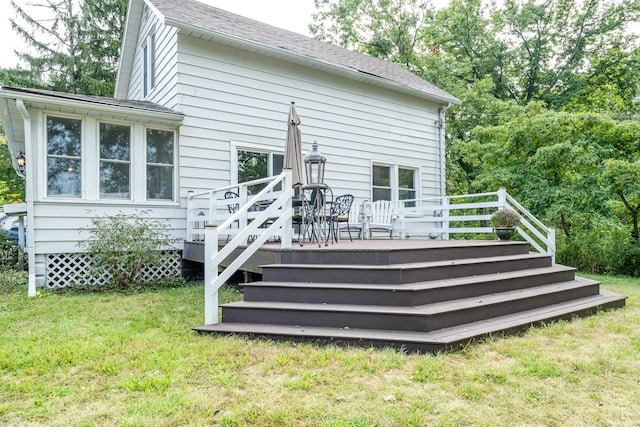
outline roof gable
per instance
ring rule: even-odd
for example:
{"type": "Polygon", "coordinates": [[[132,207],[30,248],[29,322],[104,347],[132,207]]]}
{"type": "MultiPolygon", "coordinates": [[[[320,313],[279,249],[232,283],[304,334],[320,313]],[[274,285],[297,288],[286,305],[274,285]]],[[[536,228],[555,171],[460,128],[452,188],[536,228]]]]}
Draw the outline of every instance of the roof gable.
{"type": "MultiPolygon", "coordinates": [[[[459,103],[458,99],[409,71],[394,63],[349,50],[229,12],[194,0],[145,0],[165,24],[177,27],[188,34],[197,32],[210,35],[212,40],[231,42],[237,47],[252,48],[264,52],[269,50],[271,55],[276,51],[283,59],[288,57],[303,60],[310,66],[314,62],[326,70],[338,71],[401,91],[427,97],[445,103],[450,102],[459,103]]],[[[140,0],[131,0],[127,25],[130,31],[126,31],[121,68],[130,64],[130,59],[124,58],[125,54],[132,54],[126,47],[128,42],[135,44],[137,33],[133,34],[133,30],[137,30],[136,23],[130,21],[134,19],[140,19],[142,7],[140,0]],[[128,41],[128,37],[133,37],[133,41],[128,41]]],[[[124,96],[118,91],[116,95],[124,96]]]]}

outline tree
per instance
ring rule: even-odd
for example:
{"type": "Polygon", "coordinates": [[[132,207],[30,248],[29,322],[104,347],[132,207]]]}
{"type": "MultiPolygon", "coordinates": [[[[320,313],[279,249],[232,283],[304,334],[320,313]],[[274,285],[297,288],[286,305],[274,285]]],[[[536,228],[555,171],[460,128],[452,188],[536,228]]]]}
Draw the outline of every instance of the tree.
{"type": "Polygon", "coordinates": [[[126,11],[126,0],[83,0],[79,5],[77,0],[42,0],[36,3],[30,3],[30,10],[20,6],[16,0],[10,1],[19,19],[11,19],[12,28],[22,37],[34,52],[19,52],[19,57],[27,62],[33,72],[46,82],[49,89],[74,93],[108,96],[113,94],[117,62],[126,11]],[[36,19],[34,14],[46,14],[47,19],[36,19]]]}
{"type": "MultiPolygon", "coordinates": [[[[0,135],[0,205],[6,203],[19,202],[23,200],[25,196],[24,181],[17,175],[13,169],[12,162],[5,138],[0,135]]],[[[0,134],[2,133],[2,129],[0,126],[0,134]]]]}
{"type": "Polygon", "coordinates": [[[318,39],[401,64],[409,69],[416,70],[417,55],[425,51],[424,39],[421,33],[422,29],[431,24],[434,17],[430,3],[419,0],[340,0],[336,2],[329,0],[315,0],[317,13],[313,15],[314,23],[309,26],[311,33],[318,39]]]}

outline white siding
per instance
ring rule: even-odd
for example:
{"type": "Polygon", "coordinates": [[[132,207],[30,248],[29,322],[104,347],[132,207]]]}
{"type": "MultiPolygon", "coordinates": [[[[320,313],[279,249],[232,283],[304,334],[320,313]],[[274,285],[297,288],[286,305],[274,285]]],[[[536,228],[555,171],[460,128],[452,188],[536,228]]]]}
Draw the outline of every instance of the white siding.
{"type": "Polygon", "coordinates": [[[112,215],[123,213],[131,215],[146,210],[150,212],[146,217],[153,220],[158,219],[168,219],[176,237],[183,238],[186,227],[186,219],[183,210],[176,206],[165,206],[148,204],[130,205],[107,203],[69,203],[53,202],[46,202],[34,203],[34,223],[33,227],[36,231],[35,253],[39,254],[80,252],[78,241],[86,239],[90,234],[85,229],[91,225],[91,219],[97,216],[112,215]]]}
{"type": "Polygon", "coordinates": [[[290,101],[295,101],[302,123],[303,153],[307,152],[314,140],[319,143],[321,153],[327,156],[327,181],[335,190],[335,194],[351,192],[359,199],[370,198],[371,161],[421,168],[421,195],[425,197],[439,194],[438,105],[426,101],[313,70],[179,35],[178,69],[181,110],[185,115],[180,144],[182,197],[189,190],[200,190],[228,184],[229,178],[230,142],[255,144],[282,151],[286,135],[287,117],[290,101]]]}
{"type": "Polygon", "coordinates": [[[177,78],[176,72],[177,38],[177,29],[161,25],[156,16],[151,13],[149,9],[145,6],[138,36],[138,41],[133,62],[129,89],[127,98],[151,101],[169,108],[176,109],[178,100],[176,88],[177,78]],[[148,37],[151,33],[155,33],[156,85],[148,94],[146,98],[143,97],[143,47],[146,43],[148,37]]]}

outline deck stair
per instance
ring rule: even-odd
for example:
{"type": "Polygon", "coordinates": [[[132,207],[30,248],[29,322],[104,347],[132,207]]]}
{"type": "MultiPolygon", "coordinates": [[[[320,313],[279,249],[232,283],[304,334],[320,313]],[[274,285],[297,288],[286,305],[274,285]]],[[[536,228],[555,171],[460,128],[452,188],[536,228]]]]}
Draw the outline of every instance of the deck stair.
{"type": "Polygon", "coordinates": [[[529,252],[528,243],[483,241],[454,241],[398,243],[391,242],[385,247],[366,249],[347,247],[296,249],[283,251],[280,264],[262,265],[263,281],[244,284],[244,301],[222,305],[222,323],[193,328],[200,332],[246,334],[283,339],[344,343],[369,346],[390,346],[415,351],[432,352],[454,348],[471,340],[493,334],[518,331],[537,323],[593,313],[598,310],[624,306],[626,297],[601,290],[598,282],[575,276],[575,269],[554,264],[550,256],[529,252]]]}

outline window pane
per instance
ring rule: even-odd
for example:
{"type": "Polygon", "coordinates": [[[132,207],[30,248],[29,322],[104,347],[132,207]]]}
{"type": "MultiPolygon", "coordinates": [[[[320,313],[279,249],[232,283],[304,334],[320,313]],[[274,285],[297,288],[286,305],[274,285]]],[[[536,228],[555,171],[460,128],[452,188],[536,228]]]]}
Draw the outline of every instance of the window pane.
{"type": "MultiPolygon", "coordinates": [[[[272,176],[276,176],[281,174],[283,169],[284,157],[283,155],[277,154],[272,154],[272,176]]],[[[274,191],[281,191],[282,189],[282,183],[279,183],[278,185],[274,187],[274,191]]]]}
{"type": "Polygon", "coordinates": [[[77,197],[81,197],[81,164],[80,160],[63,158],[53,158],[49,157],[47,161],[48,176],[47,177],[47,194],[51,196],[77,197]]]}
{"type": "Polygon", "coordinates": [[[146,129],[147,155],[147,199],[154,199],[173,200],[173,195],[174,169],[173,167],[174,157],[174,132],[170,131],[153,129],[146,129]],[[154,163],[155,165],[149,164],[154,163]]]}
{"type": "Polygon", "coordinates": [[[407,169],[399,168],[399,188],[403,189],[415,189],[415,170],[411,169],[407,169]]]}
{"type": "Polygon", "coordinates": [[[272,157],[273,164],[272,165],[272,175],[274,176],[279,175],[282,173],[284,160],[284,156],[279,154],[273,154],[272,157]]]}
{"type": "Polygon", "coordinates": [[[161,166],[147,165],[147,199],[154,199],[173,200],[173,166],[161,166]]]}
{"type": "Polygon", "coordinates": [[[380,188],[373,188],[373,201],[382,200],[391,200],[391,191],[390,189],[380,188]]]}
{"type": "Polygon", "coordinates": [[[238,151],[238,182],[240,183],[267,177],[268,175],[268,153],[262,153],[243,151],[238,151]]]}
{"type": "Polygon", "coordinates": [[[111,124],[107,123],[100,123],[100,159],[106,159],[128,161],[130,160],[130,137],[131,131],[129,126],[111,124]]]}
{"type": "Polygon", "coordinates": [[[104,161],[100,161],[100,198],[130,198],[130,189],[129,185],[130,179],[130,163],[119,163],[104,161]]]}
{"type": "Polygon", "coordinates": [[[147,162],[152,163],[172,165],[174,162],[174,132],[170,131],[151,129],[147,129],[146,133],[147,139],[147,162]]]}
{"type": "MultiPolygon", "coordinates": [[[[263,153],[244,151],[238,151],[238,183],[241,183],[267,177],[269,169],[269,156],[267,153],[263,153]]],[[[265,184],[261,184],[248,187],[249,192],[253,194],[257,193],[267,185],[265,184]]]]}
{"type": "MultiPolygon", "coordinates": [[[[373,168],[373,185],[376,186],[386,187],[390,187],[390,174],[391,168],[389,167],[374,165],[373,168]]],[[[390,199],[385,199],[388,200],[390,199]]]]}
{"type": "Polygon", "coordinates": [[[81,120],[55,117],[47,117],[47,153],[50,155],[66,156],[81,157],[81,120]]]}

